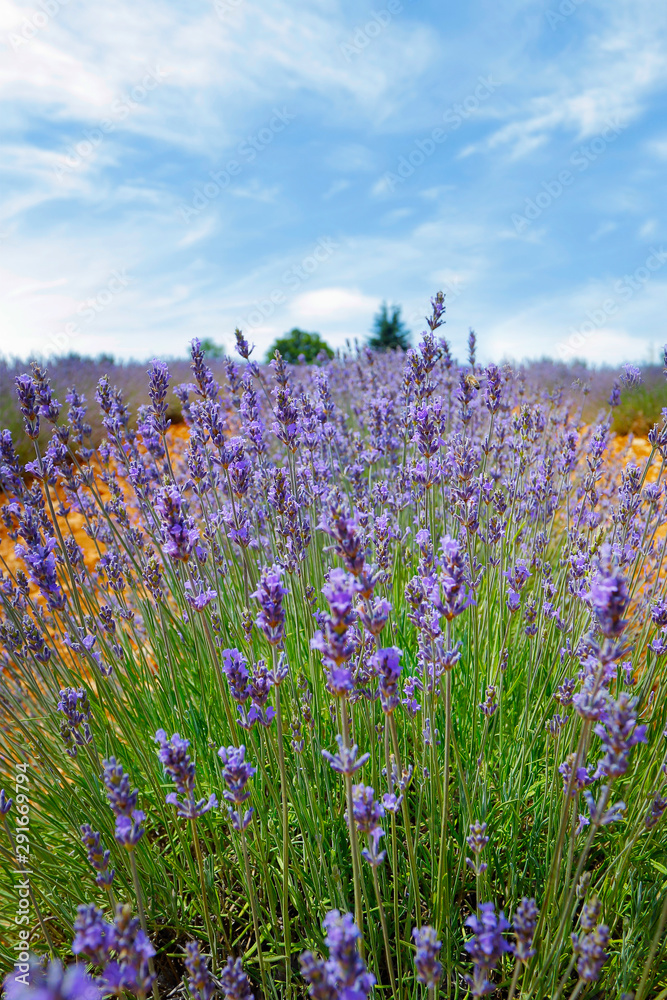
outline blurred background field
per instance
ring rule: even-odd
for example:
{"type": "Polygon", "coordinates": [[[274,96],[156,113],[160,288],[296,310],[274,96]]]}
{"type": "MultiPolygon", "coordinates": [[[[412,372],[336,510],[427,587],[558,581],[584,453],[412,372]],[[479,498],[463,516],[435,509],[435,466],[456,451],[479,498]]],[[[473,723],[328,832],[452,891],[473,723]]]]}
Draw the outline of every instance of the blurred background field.
{"type": "MultiPolygon", "coordinates": [[[[93,447],[98,445],[103,436],[98,407],[94,399],[96,386],[101,376],[108,375],[111,383],[119,387],[135,421],[138,406],[149,404],[146,373],[149,365],[148,360],[123,362],[104,355],[92,359],[73,354],[52,359],[48,363],[48,374],[57,397],[63,399],[69,387],[73,385],[86,396],[89,404],[88,418],[91,423],[93,447]]],[[[614,380],[618,375],[618,369],[610,366],[592,368],[583,363],[574,362],[567,364],[546,360],[526,363],[522,368],[527,382],[551,392],[558,386],[583,393],[583,418],[588,423],[594,422],[602,408],[606,407],[614,380]]],[[[623,387],[620,405],[614,409],[612,429],[616,434],[645,437],[652,425],[660,420],[662,408],[667,407],[667,387],[661,365],[642,365],[643,384],[632,387],[623,387]]],[[[14,379],[29,367],[24,360],[0,359],[0,429],[10,429],[20,460],[27,461],[33,457],[33,446],[24,433],[21,416],[15,400],[14,379]]],[[[192,375],[188,358],[167,358],[172,376],[171,388],[168,396],[169,416],[174,425],[181,421],[181,405],[173,390],[174,386],[191,381],[192,375]]],[[[207,352],[207,360],[217,380],[225,382],[225,358],[220,354],[216,357],[207,352]]],[[[345,362],[349,356],[339,350],[328,364],[337,366],[345,362]]],[[[42,431],[44,444],[48,441],[49,430],[47,425],[42,431]]]]}

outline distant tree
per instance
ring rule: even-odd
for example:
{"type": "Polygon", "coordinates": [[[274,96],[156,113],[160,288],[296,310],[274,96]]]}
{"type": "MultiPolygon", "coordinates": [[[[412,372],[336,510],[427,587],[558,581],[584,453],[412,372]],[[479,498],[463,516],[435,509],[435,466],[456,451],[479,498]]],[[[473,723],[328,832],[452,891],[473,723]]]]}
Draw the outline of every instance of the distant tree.
{"type": "Polygon", "coordinates": [[[386,303],[383,303],[373,322],[373,334],[367,345],[374,350],[389,350],[400,349],[404,351],[408,350],[410,334],[400,316],[401,306],[393,306],[389,308],[386,303]]]}
{"type": "Polygon", "coordinates": [[[334,352],[318,333],[310,333],[294,327],[290,332],[275,340],[267,352],[266,357],[267,362],[273,358],[276,350],[278,350],[286,362],[296,364],[300,362],[311,363],[316,360],[321,351],[329,358],[333,357],[334,352]]]}
{"type": "Polygon", "coordinates": [[[225,356],[225,352],[224,348],[209,337],[207,337],[201,340],[201,348],[209,359],[219,359],[225,356]]]}

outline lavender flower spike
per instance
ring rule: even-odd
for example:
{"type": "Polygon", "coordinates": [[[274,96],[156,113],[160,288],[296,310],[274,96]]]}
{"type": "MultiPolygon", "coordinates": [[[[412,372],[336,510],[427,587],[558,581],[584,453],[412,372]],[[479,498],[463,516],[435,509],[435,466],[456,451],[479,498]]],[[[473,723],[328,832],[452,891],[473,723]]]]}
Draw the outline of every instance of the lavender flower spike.
{"type": "Polygon", "coordinates": [[[103,993],[96,980],[86,973],[82,965],[71,965],[64,968],[58,959],[49,963],[46,969],[39,965],[31,965],[30,971],[21,977],[9,973],[4,982],[6,1000],[101,1000],[103,993]],[[26,977],[29,981],[26,985],[26,977]]]}
{"type": "Polygon", "coordinates": [[[350,748],[345,748],[343,738],[340,734],[335,737],[339,748],[338,754],[332,754],[325,750],[321,751],[322,755],[330,764],[333,770],[342,775],[350,776],[357,772],[370,758],[370,753],[365,753],[357,760],[358,746],[356,745],[350,748]]]}
{"type": "Polygon", "coordinates": [[[107,798],[116,818],[115,839],[129,850],[134,849],[144,833],[142,823],[145,818],[144,812],[136,809],[138,793],[136,789],[130,790],[129,777],[124,773],[123,768],[113,757],[103,762],[103,779],[107,792],[107,798]]]}
{"type": "Polygon", "coordinates": [[[572,934],[572,939],[574,952],[577,957],[577,970],[581,979],[585,982],[592,982],[599,978],[602,967],[608,956],[605,950],[609,939],[609,930],[606,925],[597,923],[601,908],[599,900],[595,897],[588,904],[584,904],[580,921],[581,934],[572,934]]]}
{"type": "Polygon", "coordinates": [[[223,763],[223,777],[228,787],[222,794],[229,804],[228,811],[235,830],[240,831],[245,830],[251,821],[253,809],[248,809],[243,816],[238,807],[250,797],[250,790],[246,788],[248,781],[256,773],[256,769],[245,760],[245,745],[237,748],[232,746],[226,748],[222,747],[218,750],[218,755],[223,763]]]}
{"type": "Polygon", "coordinates": [[[368,839],[368,847],[362,850],[362,856],[371,866],[376,867],[383,863],[386,856],[385,850],[378,853],[379,840],[384,836],[384,831],[380,824],[385,812],[383,804],[375,800],[374,789],[370,786],[359,784],[352,787],[353,816],[358,831],[367,835],[368,839]]]}
{"type": "Polygon", "coordinates": [[[101,886],[111,886],[116,871],[109,869],[110,850],[104,850],[101,842],[101,836],[99,832],[93,831],[89,824],[83,824],[80,828],[82,841],[87,850],[88,860],[92,867],[97,870],[96,883],[101,886]]]}
{"type": "Polygon", "coordinates": [[[190,940],[185,947],[185,965],[189,974],[188,987],[194,1000],[210,1000],[217,989],[208,968],[205,958],[201,955],[199,942],[190,940]]]}
{"type": "Polygon", "coordinates": [[[254,995],[251,990],[247,976],[243,968],[241,958],[234,959],[229,957],[226,965],[222,970],[220,976],[220,981],[224,994],[225,1000],[254,1000],[254,995]]]}
{"type": "Polygon", "coordinates": [[[535,955],[535,950],[532,946],[537,923],[539,916],[539,912],[534,899],[529,899],[524,897],[519,904],[514,916],[514,928],[516,939],[514,950],[517,959],[525,962],[535,955]]]}
{"type": "Polygon", "coordinates": [[[285,614],[283,606],[283,597],[289,592],[281,584],[282,567],[275,565],[270,568],[265,568],[262,572],[258,588],[252,595],[260,603],[260,611],[256,619],[256,624],[264,634],[271,645],[281,645],[284,636],[285,614]]]}
{"type": "Polygon", "coordinates": [[[4,789],[0,789],[0,816],[4,816],[8,814],[11,808],[13,803],[13,799],[7,797],[4,789]]]}
{"type": "Polygon", "coordinates": [[[419,928],[414,928],[412,934],[416,944],[415,967],[418,981],[432,989],[436,986],[442,976],[442,965],[437,958],[442,942],[438,940],[436,930],[430,926],[426,925],[419,928]]]}
{"type": "Polygon", "coordinates": [[[465,947],[471,956],[474,964],[473,977],[466,977],[471,989],[473,996],[477,997],[493,991],[496,987],[488,980],[488,973],[495,969],[503,954],[511,950],[511,945],[503,938],[503,933],[510,928],[501,911],[496,917],[493,902],[481,904],[479,908],[479,916],[470,916],[465,924],[473,930],[473,937],[465,942],[465,947]]]}
{"type": "Polygon", "coordinates": [[[166,795],[166,802],[177,807],[178,816],[188,819],[196,819],[218,805],[217,797],[212,793],[208,800],[204,799],[197,801],[195,795],[195,766],[188,753],[189,741],[181,738],[179,733],[174,733],[170,740],[167,740],[165,730],[159,729],[154,740],[160,744],[158,756],[166,774],[175,782],[177,792],[166,795]],[[179,794],[183,797],[182,801],[178,799],[179,794]]]}
{"type": "Polygon", "coordinates": [[[310,952],[304,952],[300,957],[302,975],[309,984],[308,994],[315,1000],[364,1000],[369,994],[375,983],[375,976],[368,972],[364,962],[358,952],[357,943],[361,935],[350,913],[341,915],[338,910],[332,910],[326,916],[323,922],[325,932],[325,943],[329,950],[329,960],[319,959],[310,952]]]}

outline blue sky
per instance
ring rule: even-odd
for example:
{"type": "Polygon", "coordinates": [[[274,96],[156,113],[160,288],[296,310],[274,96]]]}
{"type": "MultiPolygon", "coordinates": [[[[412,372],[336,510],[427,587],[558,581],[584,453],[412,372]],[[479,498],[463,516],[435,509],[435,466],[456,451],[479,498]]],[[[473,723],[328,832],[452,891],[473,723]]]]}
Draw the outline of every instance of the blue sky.
{"type": "Polygon", "coordinates": [[[366,336],[381,300],[399,303],[416,337],[431,295],[442,287],[447,294],[447,335],[461,356],[469,325],[477,330],[482,358],[583,357],[595,363],[654,359],[667,336],[667,7],[652,0],[469,0],[466,5],[404,0],[353,3],[346,0],[193,0],[189,3],[82,0],[7,0],[0,14],[3,149],[0,158],[0,354],[110,353],[123,358],[183,355],[192,336],[211,337],[231,348],[236,324],[261,351],[292,325],[320,332],[334,347],[366,336]]]}

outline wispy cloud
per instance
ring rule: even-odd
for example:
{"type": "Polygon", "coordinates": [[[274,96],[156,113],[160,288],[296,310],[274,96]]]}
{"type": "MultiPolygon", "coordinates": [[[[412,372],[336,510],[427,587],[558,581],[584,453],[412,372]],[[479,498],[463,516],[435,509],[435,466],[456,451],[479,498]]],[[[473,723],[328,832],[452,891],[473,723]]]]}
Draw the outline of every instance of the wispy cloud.
{"type": "MultiPolygon", "coordinates": [[[[360,6],[337,0],[224,0],[186,7],[169,0],[77,6],[64,4],[33,32],[36,4],[8,0],[0,13],[0,97],[3,101],[3,144],[0,171],[0,352],[43,350],[68,324],[77,326],[63,350],[108,350],[123,355],[182,352],[193,333],[231,343],[234,325],[248,316],[259,350],[295,322],[317,330],[337,344],[368,333],[374,310],[383,299],[399,302],[417,334],[430,296],[442,284],[449,298],[447,333],[461,352],[469,324],[479,329],[482,352],[554,353],[591,290],[632,269],[666,228],[663,170],[667,149],[662,113],[667,85],[667,12],[650,0],[588,0],[562,23],[551,26],[542,0],[500,0],[492,9],[476,0],[443,23],[436,0],[418,5],[402,0],[378,31],[365,26],[388,5],[360,6]],[[592,144],[611,119],[625,123],[617,140],[519,234],[510,219],[541,195],[578,150],[592,144]],[[113,271],[125,268],[133,279],[92,322],[81,321],[80,304],[101,294],[113,271]],[[293,289],[285,281],[326,234],[338,249],[293,289]],[[488,100],[471,101],[481,77],[501,81],[488,100]],[[341,51],[359,30],[370,38],[348,61],[341,51]],[[255,304],[273,293],[284,295],[268,315],[255,316],[255,304]],[[447,139],[419,158],[436,128],[446,128],[447,139]],[[294,116],[283,130],[270,132],[276,109],[294,116]],[[400,184],[391,181],[403,157],[413,170],[400,184]]],[[[658,276],[608,324],[610,342],[639,356],[663,328],[665,286],[658,276]]],[[[605,359],[596,331],[585,350],[605,359]]]]}

